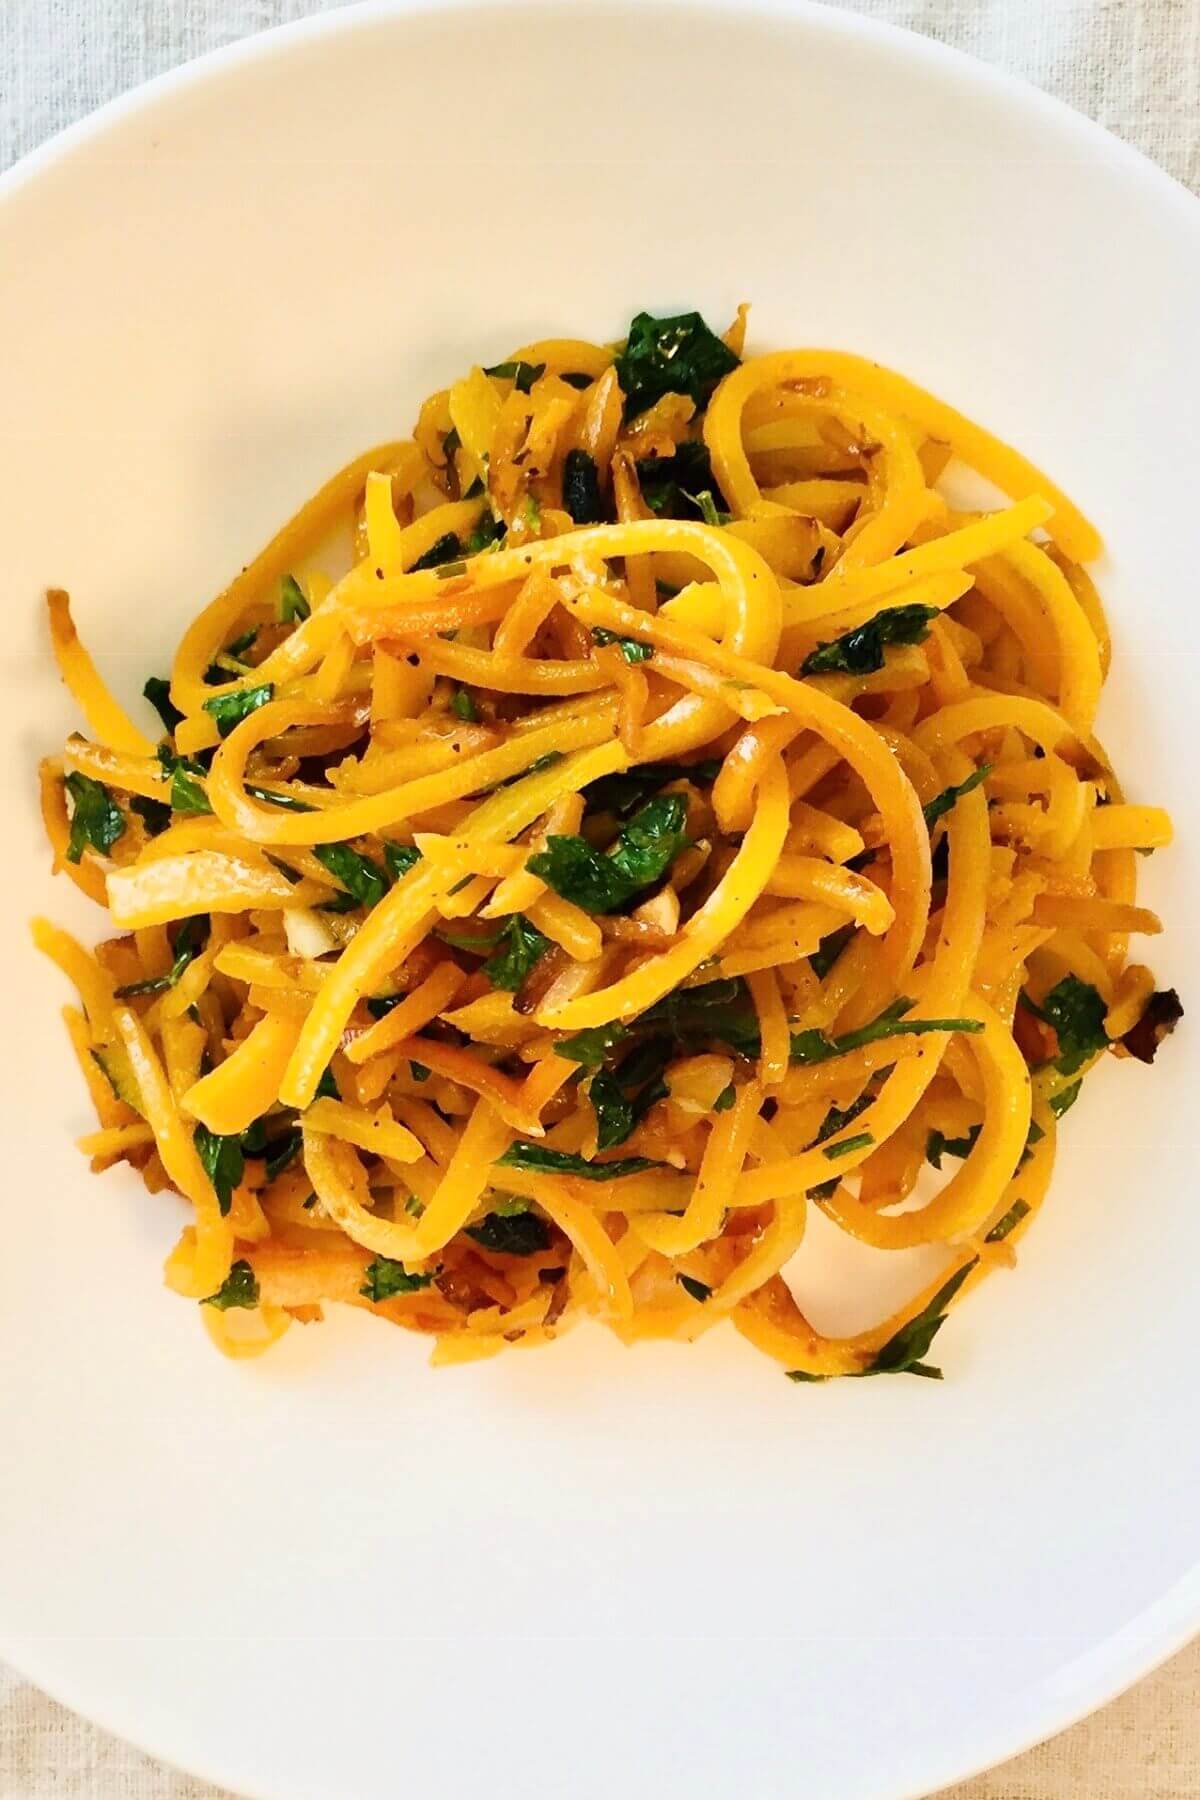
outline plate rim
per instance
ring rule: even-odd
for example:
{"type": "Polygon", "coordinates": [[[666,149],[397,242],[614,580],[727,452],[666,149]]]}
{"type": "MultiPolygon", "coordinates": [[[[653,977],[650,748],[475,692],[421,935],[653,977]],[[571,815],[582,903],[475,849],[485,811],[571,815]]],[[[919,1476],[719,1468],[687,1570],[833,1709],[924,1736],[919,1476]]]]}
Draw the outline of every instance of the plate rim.
{"type": "MultiPolygon", "coordinates": [[[[829,37],[870,42],[950,75],[960,86],[988,93],[1083,145],[1116,172],[1141,185],[1150,204],[1174,209],[1180,228],[1200,235],[1200,197],[1141,150],[1056,95],[1003,68],[912,29],[822,0],[573,0],[573,5],[597,15],[629,15],[638,11],[683,12],[742,20],[751,12],[760,21],[799,21],[829,37]]],[[[0,174],[0,208],[20,198],[36,183],[102,141],[108,132],[171,97],[302,46],[396,20],[482,12],[534,13],[545,9],[546,0],[353,0],[350,4],[275,25],[214,47],[134,85],[37,145],[0,174]]],[[[1010,1761],[1087,1719],[1161,1667],[1200,1634],[1200,1545],[1190,1572],[1105,1640],[1084,1652],[1066,1667],[1096,1666],[1063,1695],[1029,1693],[1021,1730],[994,1728],[971,1755],[932,1758],[921,1786],[873,1788],[877,1800],[922,1800],[1010,1761]]],[[[42,1641],[10,1635],[0,1617],[0,1653],[10,1672],[94,1726],[185,1776],[205,1780],[253,1800],[280,1800],[278,1789],[251,1781],[216,1749],[200,1763],[183,1765],[159,1728],[139,1725],[133,1695],[124,1708],[94,1706],[74,1693],[71,1680],[43,1667],[42,1641]]]]}

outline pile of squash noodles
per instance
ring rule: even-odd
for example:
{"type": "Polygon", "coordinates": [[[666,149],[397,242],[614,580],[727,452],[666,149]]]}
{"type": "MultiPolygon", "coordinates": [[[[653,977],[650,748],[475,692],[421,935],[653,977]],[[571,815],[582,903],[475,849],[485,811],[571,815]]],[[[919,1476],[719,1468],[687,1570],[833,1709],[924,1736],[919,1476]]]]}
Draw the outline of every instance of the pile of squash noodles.
{"type": "Polygon", "coordinates": [[[1100,1056],[1148,1060],[1182,1010],[1127,948],[1161,924],[1135,901],[1137,855],[1170,842],[1166,813],[1126,799],[1092,727],[1111,644],[1087,564],[1101,549],[1093,526],[1022,456],[900,376],[850,353],[803,350],[744,356],[745,308],[722,339],[697,315],[635,319],[624,345],[540,341],[430,397],[410,439],[378,446],[338,473],[185,631],[169,677],[146,682],[166,729],[156,739],[118,705],[74,632],[66,594],[49,594],[53,649],[88,728],[41,768],[43,812],[55,859],[118,931],[92,951],[43,919],[34,936],[79,990],[65,1018],[100,1124],[80,1145],[98,1172],[123,1162],[190,1205],[165,1275],[228,1354],[250,1356],[337,1300],[433,1336],[438,1363],[547,1343],[588,1315],[624,1339],[694,1338],[725,1320],[797,1381],[882,1372],[938,1373],[925,1355],[950,1306],[1012,1255],[1047,1193],[1060,1120],[1100,1056]],[[893,1315],[848,1338],[814,1330],[784,1278],[813,1207],[865,1246],[944,1248],[943,1267],[893,1315]],[[995,511],[956,511],[937,486],[955,458],[1008,498],[995,511]]]}

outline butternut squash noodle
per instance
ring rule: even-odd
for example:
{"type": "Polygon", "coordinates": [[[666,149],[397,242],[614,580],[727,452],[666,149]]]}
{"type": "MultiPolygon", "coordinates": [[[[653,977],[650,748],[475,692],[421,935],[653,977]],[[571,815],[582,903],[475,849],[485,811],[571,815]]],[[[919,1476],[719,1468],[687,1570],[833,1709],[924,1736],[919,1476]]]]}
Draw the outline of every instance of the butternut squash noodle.
{"type": "Polygon", "coordinates": [[[228,1355],[252,1356],[338,1300],[432,1336],[439,1364],[547,1343],[589,1315],[623,1338],[694,1338],[725,1320],[797,1381],[894,1371],[938,1375],[924,1357],[950,1306],[1013,1254],[1047,1194],[1060,1120],[1103,1054],[1149,1061],[1183,1009],[1128,952],[1130,936],[1162,928],[1135,900],[1137,856],[1171,842],[1167,814],[1126,798],[1092,725],[1111,650],[1103,609],[1084,566],[1101,548],[1089,521],[1027,460],[898,374],[839,350],[743,356],[746,308],[721,339],[696,315],[634,319],[624,345],[539,341],[429,397],[410,438],[374,448],[336,475],[184,632],[170,675],[145,684],[164,727],[157,737],[128,718],[76,636],[66,594],[48,595],[53,652],[87,726],[41,767],[42,809],[55,861],[118,931],[91,951],[44,919],[33,935],[79,991],[64,1017],[99,1123],[80,1145],[97,1174],[123,1162],[191,1207],[165,1276],[228,1355]],[[865,1246],[944,1248],[942,1269],[890,1317],[842,1339],[813,1329],[784,1278],[812,1206],[865,1246]],[[937,486],[953,459],[1008,497],[996,511],[957,511],[937,486]]]}

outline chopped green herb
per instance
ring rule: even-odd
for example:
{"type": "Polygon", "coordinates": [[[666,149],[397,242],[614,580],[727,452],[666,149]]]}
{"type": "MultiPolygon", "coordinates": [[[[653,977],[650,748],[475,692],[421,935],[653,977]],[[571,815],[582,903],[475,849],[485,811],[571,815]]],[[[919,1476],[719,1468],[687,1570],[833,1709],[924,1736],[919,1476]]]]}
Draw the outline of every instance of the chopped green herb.
{"type": "Polygon", "coordinates": [[[425,553],[411,564],[408,573],[440,568],[462,557],[463,553],[463,544],[455,533],[447,533],[435,541],[425,553]]]}
{"type": "Polygon", "coordinates": [[[170,780],[170,803],[173,811],[186,814],[208,814],[213,811],[201,782],[206,772],[201,763],[194,759],[175,755],[165,744],[160,744],[157,751],[158,759],[166,777],[170,780]]]}
{"type": "Polygon", "coordinates": [[[267,1118],[261,1115],[239,1134],[239,1143],[245,1156],[260,1156],[265,1149],[267,1138],[267,1118]]]}
{"type": "Polygon", "coordinates": [[[411,1059],[409,1065],[412,1078],[421,1084],[429,1079],[431,1071],[426,1065],[411,1059]]]}
{"type": "Polygon", "coordinates": [[[233,1263],[227,1276],[216,1293],[200,1301],[201,1305],[209,1305],[220,1311],[243,1308],[252,1309],[259,1304],[259,1286],[251,1264],[242,1258],[233,1263]]]}
{"type": "Polygon", "coordinates": [[[1030,1206],[1019,1198],[987,1234],[984,1241],[989,1244],[1003,1241],[1030,1212],[1030,1206]]]}
{"type": "Polygon", "coordinates": [[[829,1376],[799,1369],[785,1371],[787,1379],[796,1383],[823,1383],[829,1380],[829,1376]]]}
{"type": "Polygon", "coordinates": [[[695,1302],[702,1303],[709,1299],[713,1290],[711,1286],[698,1279],[682,1273],[676,1273],[676,1281],[695,1302]]]}
{"type": "Polygon", "coordinates": [[[489,377],[512,380],[516,392],[529,393],[533,384],[544,375],[546,364],[532,364],[522,359],[518,359],[487,367],[482,371],[489,377]]]}
{"type": "Polygon", "coordinates": [[[705,759],[692,764],[670,762],[644,763],[618,774],[600,777],[584,789],[588,813],[607,812],[618,818],[627,818],[651,797],[672,781],[686,780],[697,786],[711,787],[721,767],[720,759],[705,759]]]}
{"type": "Polygon", "coordinates": [[[600,1069],[593,1077],[588,1087],[588,1096],[596,1117],[597,1127],[597,1148],[602,1151],[617,1147],[628,1139],[635,1127],[637,1117],[633,1100],[626,1094],[616,1076],[600,1069]]]}
{"type": "Polygon", "coordinates": [[[518,1140],[498,1160],[498,1165],[516,1168],[535,1173],[564,1174],[591,1181],[605,1181],[617,1179],[665,1166],[661,1163],[644,1157],[618,1159],[605,1163],[589,1161],[578,1154],[556,1150],[539,1144],[518,1140]]]}
{"type": "Polygon", "coordinates": [[[244,1177],[244,1156],[238,1135],[223,1136],[214,1133],[201,1123],[195,1128],[194,1141],[200,1160],[214,1187],[221,1216],[228,1216],[234,1191],[244,1177]]]}
{"type": "Polygon", "coordinates": [[[732,1080],[721,1092],[713,1104],[712,1110],[716,1113],[722,1113],[732,1108],[735,1103],[736,1095],[736,1090],[732,1080]]]}
{"type": "Polygon", "coordinates": [[[101,1051],[93,1049],[90,1054],[108,1081],[116,1098],[121,1101],[144,1118],[145,1112],[141,1092],[124,1047],[119,1044],[112,1044],[101,1051]]]}
{"type": "Polygon", "coordinates": [[[162,976],[123,986],[115,989],[115,997],[121,999],[165,991],[175,986],[185,970],[202,949],[209,932],[208,916],[198,915],[184,921],[177,933],[173,949],[173,961],[170,971],[162,976]]]}
{"type": "Polygon", "coordinates": [[[688,497],[693,499],[704,523],[713,527],[719,527],[731,523],[732,513],[719,509],[711,491],[707,489],[688,497]]]}
{"type": "Polygon", "coordinates": [[[969,1018],[953,1019],[907,1020],[903,1016],[915,1002],[903,997],[893,1003],[873,1021],[848,1033],[832,1038],[817,1030],[807,1030],[791,1036],[791,1060],[806,1065],[822,1062],[847,1053],[866,1044],[895,1036],[948,1032],[980,1033],[983,1028],[982,1021],[969,1018]]]}
{"type": "Polygon", "coordinates": [[[1074,1104],[1078,1097],[1081,1090],[1082,1077],[1067,1087],[1049,1097],[1048,1102],[1050,1109],[1056,1118],[1061,1118],[1074,1104]]]}
{"type": "Polygon", "coordinates": [[[642,312],[631,321],[628,339],[616,362],[618,377],[625,399],[625,417],[634,417],[667,393],[687,394],[701,407],[706,405],[719,381],[739,365],[739,358],[714,334],[697,311],[659,319],[642,312]]]}
{"type": "Polygon", "coordinates": [[[1055,1030],[1058,1048],[1055,1066],[1061,1074],[1073,1075],[1096,1054],[1106,1048],[1109,1041],[1103,1025],[1107,1010],[1103,998],[1095,987],[1074,975],[1067,975],[1045,995],[1040,1005],[1035,1004],[1023,993],[1025,1004],[1041,1019],[1055,1030]]]}
{"type": "Polygon", "coordinates": [[[399,1295],[411,1293],[428,1287],[433,1279],[432,1273],[410,1273],[401,1262],[384,1256],[378,1256],[365,1268],[363,1284],[358,1292],[375,1304],[399,1295]]]}
{"type": "Polygon", "coordinates": [[[564,508],[576,524],[583,525],[602,522],[604,515],[604,508],[596,464],[593,458],[583,449],[573,448],[567,452],[564,462],[562,483],[564,508]]]}
{"type": "Polygon", "coordinates": [[[844,1109],[833,1105],[829,1107],[812,1147],[824,1144],[855,1121],[874,1101],[876,1094],[869,1087],[844,1109]]]}
{"type": "Polygon", "coordinates": [[[530,1210],[524,1210],[513,1213],[490,1212],[475,1225],[466,1227],[466,1235],[482,1246],[494,1252],[521,1257],[537,1254],[548,1249],[553,1241],[550,1227],[540,1215],[530,1210]]]}
{"type": "Polygon", "coordinates": [[[477,555],[497,544],[505,536],[506,528],[504,520],[495,518],[490,511],[486,511],[465,541],[464,547],[468,556],[477,555]]]}
{"type": "Polygon", "coordinates": [[[126,831],[126,819],[105,786],[74,770],[65,776],[65,787],[73,803],[69,838],[66,856],[71,863],[78,864],[86,847],[90,847],[105,855],[126,831]]]}
{"type": "Polygon", "coordinates": [[[470,690],[464,687],[456,687],[450,701],[450,710],[461,720],[468,722],[478,722],[479,712],[470,690]]]}
{"type": "Polygon", "coordinates": [[[879,1351],[863,1374],[908,1373],[942,1380],[941,1370],[924,1363],[923,1359],[946,1318],[949,1305],[979,1259],[974,1258],[959,1268],[919,1313],[899,1330],[879,1351]]]}
{"type": "Polygon", "coordinates": [[[626,663],[637,664],[650,660],[653,656],[653,647],[632,638],[623,637],[603,627],[593,627],[591,633],[596,644],[600,646],[615,645],[619,648],[626,663]]]}
{"type": "Polygon", "coordinates": [[[755,1058],[759,1053],[760,1043],[757,1015],[745,983],[740,977],[720,980],[671,992],[640,1016],[639,1026],[661,1029],[687,1048],[696,1047],[712,1039],[726,1044],[742,1055],[755,1058]]]}
{"type": "Polygon", "coordinates": [[[326,1067],[315,1090],[315,1098],[329,1098],[340,1101],[341,1095],[331,1065],[326,1067]]]}
{"type": "Polygon", "coordinates": [[[404,845],[386,841],[383,847],[385,865],[393,881],[400,881],[421,859],[421,851],[414,845],[404,845]]]}
{"type": "Polygon", "coordinates": [[[495,988],[517,993],[534,966],[549,947],[549,940],[521,914],[510,915],[503,929],[497,947],[484,965],[483,972],[495,988]]]}
{"type": "Polygon", "coordinates": [[[442,443],[443,453],[448,463],[461,447],[461,439],[457,428],[452,426],[450,430],[443,436],[442,443]]]}
{"type": "Polygon", "coordinates": [[[310,616],[310,606],[296,578],[290,572],[282,578],[280,588],[279,615],[281,622],[292,623],[305,620],[310,616]]]}
{"type": "Polygon", "coordinates": [[[317,859],[352,897],[356,903],[369,908],[383,898],[388,886],[386,875],[373,860],[353,850],[343,842],[314,845],[314,854],[317,859]]]}
{"type": "Polygon", "coordinates": [[[225,739],[249,714],[272,701],[274,693],[273,683],[265,683],[260,685],[214,696],[203,702],[203,708],[215,720],[220,737],[225,739]]]}
{"type": "Polygon", "coordinates": [[[560,377],[565,383],[579,391],[583,391],[592,385],[594,378],[586,373],[577,372],[564,372],[560,377]]]}
{"type": "Polygon", "coordinates": [[[148,836],[156,836],[168,828],[171,822],[171,809],[169,805],[138,795],[132,795],[129,801],[130,810],[142,819],[148,836]]]}
{"type": "Polygon", "coordinates": [[[704,518],[702,494],[718,509],[725,510],[725,497],[720,491],[713,473],[710,454],[702,439],[680,443],[672,456],[638,459],[636,471],[643,499],[657,517],[704,518]]]}
{"type": "Polygon", "coordinates": [[[965,1136],[957,1138],[948,1138],[939,1130],[933,1130],[928,1134],[926,1146],[926,1158],[936,1170],[940,1170],[942,1165],[941,1160],[943,1156],[950,1155],[964,1160],[972,1151],[982,1128],[980,1123],[971,1126],[965,1136]]]}
{"type": "Polygon", "coordinates": [[[437,934],[443,941],[451,946],[475,955],[488,956],[496,947],[500,941],[504,927],[498,926],[489,931],[474,932],[444,926],[438,929],[437,934]]]}
{"type": "Polygon", "coordinates": [[[247,783],[245,792],[251,797],[284,810],[302,813],[308,813],[316,810],[313,805],[299,798],[283,792],[247,783]]]}
{"type": "Polygon", "coordinates": [[[840,672],[864,675],[884,668],[884,646],[892,644],[918,644],[928,636],[928,622],[938,616],[938,609],[921,605],[907,605],[884,609],[869,621],[816,648],[805,658],[800,671],[803,676],[840,672]]]}
{"type": "Polygon", "coordinates": [[[170,681],[159,677],[149,677],[143,686],[143,694],[158,714],[166,731],[172,735],[184,716],[170,699],[170,681]]]}
{"type": "Polygon", "coordinates": [[[927,829],[932,830],[934,824],[954,807],[958,800],[982,783],[992,771],[992,765],[986,764],[981,765],[959,784],[954,784],[945,788],[922,808],[927,829]]]}
{"type": "Polygon", "coordinates": [[[855,931],[854,923],[848,923],[822,939],[818,949],[809,956],[810,967],[820,980],[824,980],[848,944],[855,931]]]}
{"type": "Polygon", "coordinates": [[[299,1128],[295,1128],[277,1144],[269,1149],[265,1171],[268,1181],[272,1181],[288,1167],[300,1153],[302,1146],[302,1133],[299,1128]]]}
{"type": "Polygon", "coordinates": [[[618,1044],[623,1042],[630,1036],[627,1027],[617,1021],[597,1027],[587,1028],[555,1044],[555,1053],[559,1056],[587,1067],[599,1067],[608,1053],[618,1044]]]}
{"type": "Polygon", "coordinates": [[[872,1146],[876,1141],[870,1132],[863,1132],[842,1141],[824,1145],[823,1155],[831,1161],[872,1146]]]}
{"type": "Polygon", "coordinates": [[[258,637],[258,627],[253,627],[242,633],[238,637],[225,647],[223,654],[231,658],[240,658],[246,650],[252,647],[258,637]]]}
{"type": "Polygon", "coordinates": [[[528,858],[527,868],[565,898],[593,912],[610,913],[659,880],[686,844],[687,800],[680,794],[661,794],[646,803],[621,830],[614,850],[602,855],[582,836],[549,836],[545,850],[528,858]]]}

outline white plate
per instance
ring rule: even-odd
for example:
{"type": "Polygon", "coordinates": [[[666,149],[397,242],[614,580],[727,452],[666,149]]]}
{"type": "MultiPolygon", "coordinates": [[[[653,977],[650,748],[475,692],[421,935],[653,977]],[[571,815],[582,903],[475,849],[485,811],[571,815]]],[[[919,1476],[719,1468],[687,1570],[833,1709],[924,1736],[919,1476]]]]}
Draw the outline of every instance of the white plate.
{"type": "Polygon", "coordinates": [[[1196,1028],[1189,1020],[1154,1068],[1107,1066],[1069,1121],[1054,1195],[1011,1276],[993,1280],[943,1335],[949,1379],[794,1387],[732,1334],[631,1352],[586,1329],[550,1352],[431,1374],[423,1344],[356,1315],[294,1333],[261,1365],[223,1363],[158,1275],[180,1215],[121,1172],[93,1181],[70,1143],[89,1117],[58,1019],[64,985],[27,950],[26,915],[88,916],[64,881],[50,886],[32,800],[34,764],[72,722],[50,667],[38,599],[48,581],[72,588],[83,633],[127,696],[164,661],[184,622],[330,469],[409,423],[417,399],[467,363],[546,331],[614,335],[635,309],[698,306],[717,322],[748,296],[760,346],[836,343],[879,355],[959,403],[1041,460],[1107,529],[1117,672],[1102,720],[1135,795],[1172,805],[1181,842],[1145,867],[1145,889],[1173,926],[1155,961],[1198,1003],[1195,520],[1200,478],[1200,212],[1150,165],[1054,103],[924,41],[809,6],[596,6],[402,6],[337,14],[237,47],[114,107],[6,180],[0,217],[6,631],[3,646],[4,1200],[0,1289],[0,1649],[58,1697],[163,1756],[256,1796],[358,1800],[402,1791],[808,1797],[909,1795],[948,1781],[1060,1728],[1144,1671],[1200,1623],[1200,1465],[1196,1364],[1196,1028]]]}

